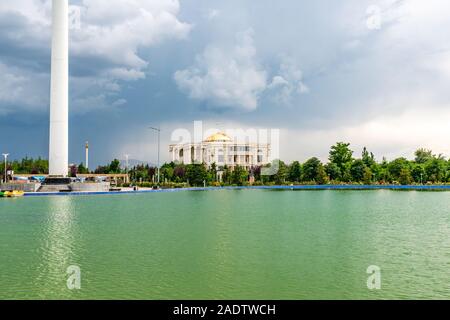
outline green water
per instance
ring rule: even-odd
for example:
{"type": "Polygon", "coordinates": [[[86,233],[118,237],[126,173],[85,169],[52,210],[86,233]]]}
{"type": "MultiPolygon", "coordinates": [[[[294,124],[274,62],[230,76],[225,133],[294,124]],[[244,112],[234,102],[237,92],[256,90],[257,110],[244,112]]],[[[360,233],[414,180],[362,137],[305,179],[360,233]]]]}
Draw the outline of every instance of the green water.
{"type": "Polygon", "coordinates": [[[450,298],[450,193],[374,191],[289,191],[241,190],[237,191],[198,191],[111,196],[53,197],[0,199],[0,299],[295,299],[373,299],[450,298]],[[366,283],[368,275],[366,271],[371,264],[381,267],[381,290],[368,290],[366,283]],[[66,268],[74,264],[81,268],[81,290],[68,290],[66,268]]]}

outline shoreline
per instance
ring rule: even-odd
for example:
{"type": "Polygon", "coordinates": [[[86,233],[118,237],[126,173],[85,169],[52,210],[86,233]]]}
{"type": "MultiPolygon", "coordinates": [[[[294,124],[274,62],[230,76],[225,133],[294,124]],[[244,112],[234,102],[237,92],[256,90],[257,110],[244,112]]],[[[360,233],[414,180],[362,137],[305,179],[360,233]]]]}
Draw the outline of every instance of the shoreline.
{"type": "Polygon", "coordinates": [[[277,185],[273,186],[237,186],[215,187],[195,187],[187,188],[153,189],[142,189],[137,191],[131,190],[118,191],[86,192],[27,192],[23,195],[26,197],[53,196],[74,196],[97,195],[115,195],[134,194],[157,193],[193,191],[208,191],[231,190],[290,190],[294,191],[299,190],[309,191],[314,190],[332,190],[336,191],[343,190],[351,191],[376,190],[405,191],[450,191],[450,185],[294,185],[292,186],[277,185]]]}

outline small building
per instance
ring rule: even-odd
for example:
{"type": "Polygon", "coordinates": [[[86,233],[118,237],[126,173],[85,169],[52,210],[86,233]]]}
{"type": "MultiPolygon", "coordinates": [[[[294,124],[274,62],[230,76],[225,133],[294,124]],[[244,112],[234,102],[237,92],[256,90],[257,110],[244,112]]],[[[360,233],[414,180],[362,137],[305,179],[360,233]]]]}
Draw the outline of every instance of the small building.
{"type": "Polygon", "coordinates": [[[270,144],[262,144],[249,142],[241,143],[232,139],[223,132],[219,132],[210,136],[205,140],[199,143],[174,144],[169,146],[169,150],[173,162],[186,164],[203,163],[210,167],[214,162],[218,168],[226,166],[233,168],[238,165],[248,169],[252,167],[265,165],[270,162],[270,144]]]}

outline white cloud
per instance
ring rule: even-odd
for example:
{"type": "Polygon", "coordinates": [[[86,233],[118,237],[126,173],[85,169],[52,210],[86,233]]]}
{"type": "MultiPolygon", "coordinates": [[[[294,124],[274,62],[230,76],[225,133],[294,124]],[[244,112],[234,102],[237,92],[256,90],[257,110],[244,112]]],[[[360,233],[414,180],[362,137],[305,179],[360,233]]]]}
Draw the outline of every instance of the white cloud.
{"type": "Polygon", "coordinates": [[[190,25],[179,21],[177,17],[179,10],[179,2],[175,0],[84,0],[80,6],[81,12],[81,29],[73,31],[72,40],[72,50],[76,55],[85,56],[98,56],[120,66],[131,68],[139,72],[147,66],[147,62],[137,54],[139,48],[151,46],[167,38],[181,39],[186,37],[191,29],[190,25]]]}
{"type": "Polygon", "coordinates": [[[215,45],[208,46],[202,54],[197,57],[195,65],[187,69],[178,71],[175,73],[174,77],[180,89],[187,92],[191,98],[201,100],[211,101],[217,105],[248,110],[253,110],[257,108],[259,95],[266,88],[267,82],[266,72],[256,59],[256,50],[253,43],[253,30],[247,30],[246,32],[238,33],[236,38],[236,42],[233,46],[215,45]]]}
{"type": "Polygon", "coordinates": [[[310,91],[307,85],[303,81],[303,76],[302,72],[295,62],[291,59],[285,58],[280,67],[279,74],[273,77],[272,82],[267,88],[274,91],[274,99],[276,103],[285,104],[291,104],[293,100],[299,95],[308,93],[310,91]]]}

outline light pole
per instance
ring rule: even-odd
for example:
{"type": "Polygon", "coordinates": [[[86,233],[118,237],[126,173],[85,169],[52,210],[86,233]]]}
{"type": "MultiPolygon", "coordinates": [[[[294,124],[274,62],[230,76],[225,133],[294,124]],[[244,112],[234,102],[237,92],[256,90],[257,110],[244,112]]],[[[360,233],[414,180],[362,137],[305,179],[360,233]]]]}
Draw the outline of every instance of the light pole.
{"type": "Polygon", "coordinates": [[[7,158],[9,155],[8,153],[4,153],[2,154],[4,158],[4,183],[7,183],[7,158]]]}
{"type": "Polygon", "coordinates": [[[129,154],[125,154],[126,164],[126,171],[128,174],[129,162],[129,154]]]}
{"type": "Polygon", "coordinates": [[[160,181],[160,134],[161,130],[159,126],[158,128],[153,127],[149,127],[149,129],[156,131],[157,131],[158,135],[158,156],[157,173],[157,182],[159,185],[160,181]]]}

